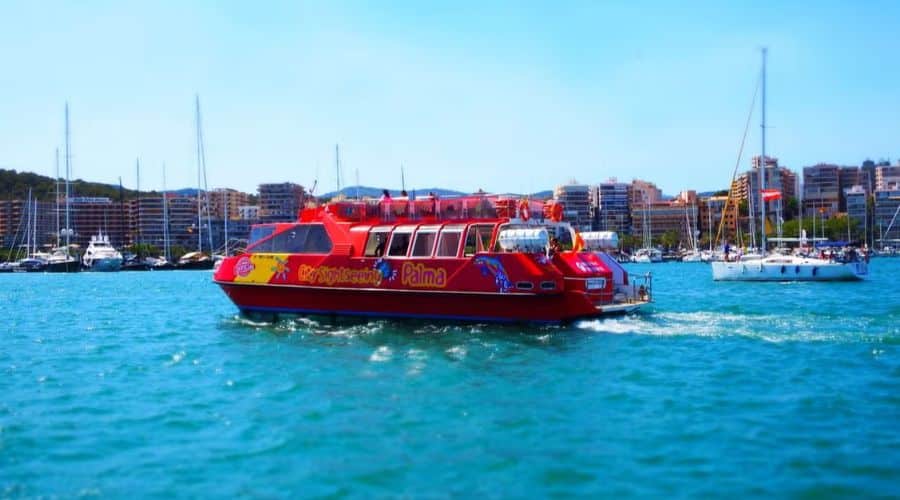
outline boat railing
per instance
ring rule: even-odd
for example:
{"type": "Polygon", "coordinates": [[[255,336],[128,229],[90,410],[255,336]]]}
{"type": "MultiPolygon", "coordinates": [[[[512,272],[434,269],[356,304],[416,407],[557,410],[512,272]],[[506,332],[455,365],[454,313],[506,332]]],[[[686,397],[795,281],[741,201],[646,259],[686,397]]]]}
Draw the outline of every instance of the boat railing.
{"type": "Polygon", "coordinates": [[[629,274],[628,279],[628,284],[621,285],[617,285],[614,294],[614,301],[621,303],[643,303],[652,302],[653,293],[652,290],[652,273],[648,272],[645,275],[639,275],[629,274]]]}
{"type": "Polygon", "coordinates": [[[421,198],[404,197],[375,199],[333,201],[321,207],[309,208],[301,212],[301,219],[314,217],[321,209],[338,219],[351,222],[374,222],[425,221],[445,221],[482,219],[513,218],[522,217],[522,207],[527,205],[529,214],[540,218],[544,202],[536,200],[520,200],[516,198],[496,195],[473,195],[469,196],[449,197],[428,196],[421,198]]]}

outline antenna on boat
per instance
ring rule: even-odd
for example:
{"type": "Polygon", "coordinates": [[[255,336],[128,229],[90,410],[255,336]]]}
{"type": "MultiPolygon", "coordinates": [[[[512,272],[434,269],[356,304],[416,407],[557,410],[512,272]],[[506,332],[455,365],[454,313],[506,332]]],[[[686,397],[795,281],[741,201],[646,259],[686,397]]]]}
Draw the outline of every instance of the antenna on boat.
{"type": "Polygon", "coordinates": [[[339,149],[339,145],[335,143],[335,157],[336,179],[336,185],[337,189],[336,190],[339,196],[341,189],[341,169],[339,149]]]}
{"type": "Polygon", "coordinates": [[[357,167],[355,170],[356,197],[357,201],[361,200],[360,199],[360,193],[359,189],[360,187],[359,174],[359,170],[357,167]]]}
{"type": "Polygon", "coordinates": [[[405,174],[403,165],[402,162],[400,166],[401,172],[401,188],[404,193],[406,191],[405,186],[405,174]]]}

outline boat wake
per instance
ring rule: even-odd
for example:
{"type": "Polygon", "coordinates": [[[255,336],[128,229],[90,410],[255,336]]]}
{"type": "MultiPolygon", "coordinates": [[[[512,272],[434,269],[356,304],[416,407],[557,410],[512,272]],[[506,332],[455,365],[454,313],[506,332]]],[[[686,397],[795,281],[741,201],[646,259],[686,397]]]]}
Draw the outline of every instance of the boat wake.
{"type": "Polygon", "coordinates": [[[663,336],[688,336],[714,338],[724,338],[743,337],[775,343],[789,342],[885,343],[895,343],[900,341],[900,328],[894,327],[886,329],[866,318],[843,317],[831,318],[824,322],[822,317],[811,315],[788,316],[778,315],[758,315],[712,312],[660,312],[651,316],[638,315],[615,318],[585,320],[574,324],[577,329],[600,333],[663,336]]]}

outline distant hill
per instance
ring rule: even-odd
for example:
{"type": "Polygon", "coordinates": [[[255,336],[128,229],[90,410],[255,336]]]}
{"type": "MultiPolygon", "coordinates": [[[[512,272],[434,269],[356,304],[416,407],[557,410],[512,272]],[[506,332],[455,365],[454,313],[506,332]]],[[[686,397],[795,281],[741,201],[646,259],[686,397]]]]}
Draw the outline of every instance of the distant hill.
{"type": "MultiPolygon", "coordinates": [[[[30,187],[34,196],[40,201],[54,201],[56,187],[54,178],[29,172],[18,172],[14,170],[0,169],[0,199],[25,199],[30,187]]],[[[105,197],[116,200],[120,197],[120,189],[118,185],[92,182],[77,179],[70,181],[70,192],[73,197],[105,197]]],[[[168,190],[168,192],[184,196],[195,196],[198,190],[194,188],[184,188],[177,190],[168,190]]],[[[122,188],[121,195],[126,200],[136,198],[138,191],[130,189],[122,188]]],[[[64,192],[64,179],[60,179],[60,193],[64,192]]],[[[141,191],[145,194],[156,191],[141,191]]]]}
{"type": "MultiPolygon", "coordinates": [[[[18,172],[14,170],[0,169],[0,199],[24,199],[31,187],[32,195],[41,201],[53,201],[56,191],[55,180],[50,177],[28,172],[18,172]]],[[[120,194],[119,186],[85,181],[80,179],[70,181],[70,190],[72,196],[87,197],[107,197],[118,200],[120,194]]],[[[128,189],[122,189],[122,195],[126,199],[135,198],[136,191],[128,189]]],[[[61,180],[60,191],[65,190],[61,180]]]]}

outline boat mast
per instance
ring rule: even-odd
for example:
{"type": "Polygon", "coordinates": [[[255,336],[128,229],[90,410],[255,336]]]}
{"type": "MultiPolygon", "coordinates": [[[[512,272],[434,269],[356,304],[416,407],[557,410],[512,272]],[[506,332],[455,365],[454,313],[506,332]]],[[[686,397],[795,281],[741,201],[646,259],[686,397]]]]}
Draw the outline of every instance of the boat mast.
{"type": "Polygon", "coordinates": [[[65,164],[66,174],[65,195],[66,199],[65,214],[65,239],[67,254],[70,247],[70,237],[72,233],[70,226],[70,187],[71,165],[70,133],[69,122],[69,114],[68,101],[65,104],[65,164]]]}
{"type": "Polygon", "coordinates": [[[60,247],[60,224],[59,201],[59,193],[60,189],[59,182],[60,175],[59,170],[59,148],[55,148],[55,200],[55,208],[56,240],[56,247],[60,247]]]}
{"type": "Polygon", "coordinates": [[[164,248],[166,261],[168,262],[170,258],[170,252],[168,210],[167,204],[166,181],[166,171],[165,164],[164,162],[162,171],[163,175],[163,187],[162,191],[163,203],[163,219],[164,217],[163,226],[164,248]]]}
{"type": "Polygon", "coordinates": [[[199,96],[198,93],[195,97],[195,110],[196,132],[197,152],[198,186],[198,251],[202,253],[202,236],[203,214],[204,204],[206,209],[207,219],[207,226],[208,240],[210,252],[213,250],[213,244],[211,228],[211,217],[209,211],[208,186],[206,180],[205,155],[203,143],[202,126],[199,96]]]}
{"type": "Polygon", "coordinates": [[[224,256],[228,257],[228,221],[229,217],[228,202],[228,193],[227,189],[223,189],[224,209],[224,237],[225,241],[224,246],[224,256]]]}
{"type": "MultiPolygon", "coordinates": [[[[140,245],[142,238],[141,215],[141,202],[140,179],[140,168],[139,157],[136,160],[136,174],[137,192],[136,199],[137,221],[137,244],[140,245]]],[[[140,257],[140,248],[138,248],[138,257],[140,257]]]]}
{"type": "Polygon", "coordinates": [[[762,73],[761,77],[762,85],[761,135],[761,143],[762,155],[761,162],[759,166],[759,200],[761,223],[761,250],[764,255],[766,251],[766,215],[765,202],[762,194],[765,187],[766,147],[766,63],[767,47],[762,49],[762,73]]]}

